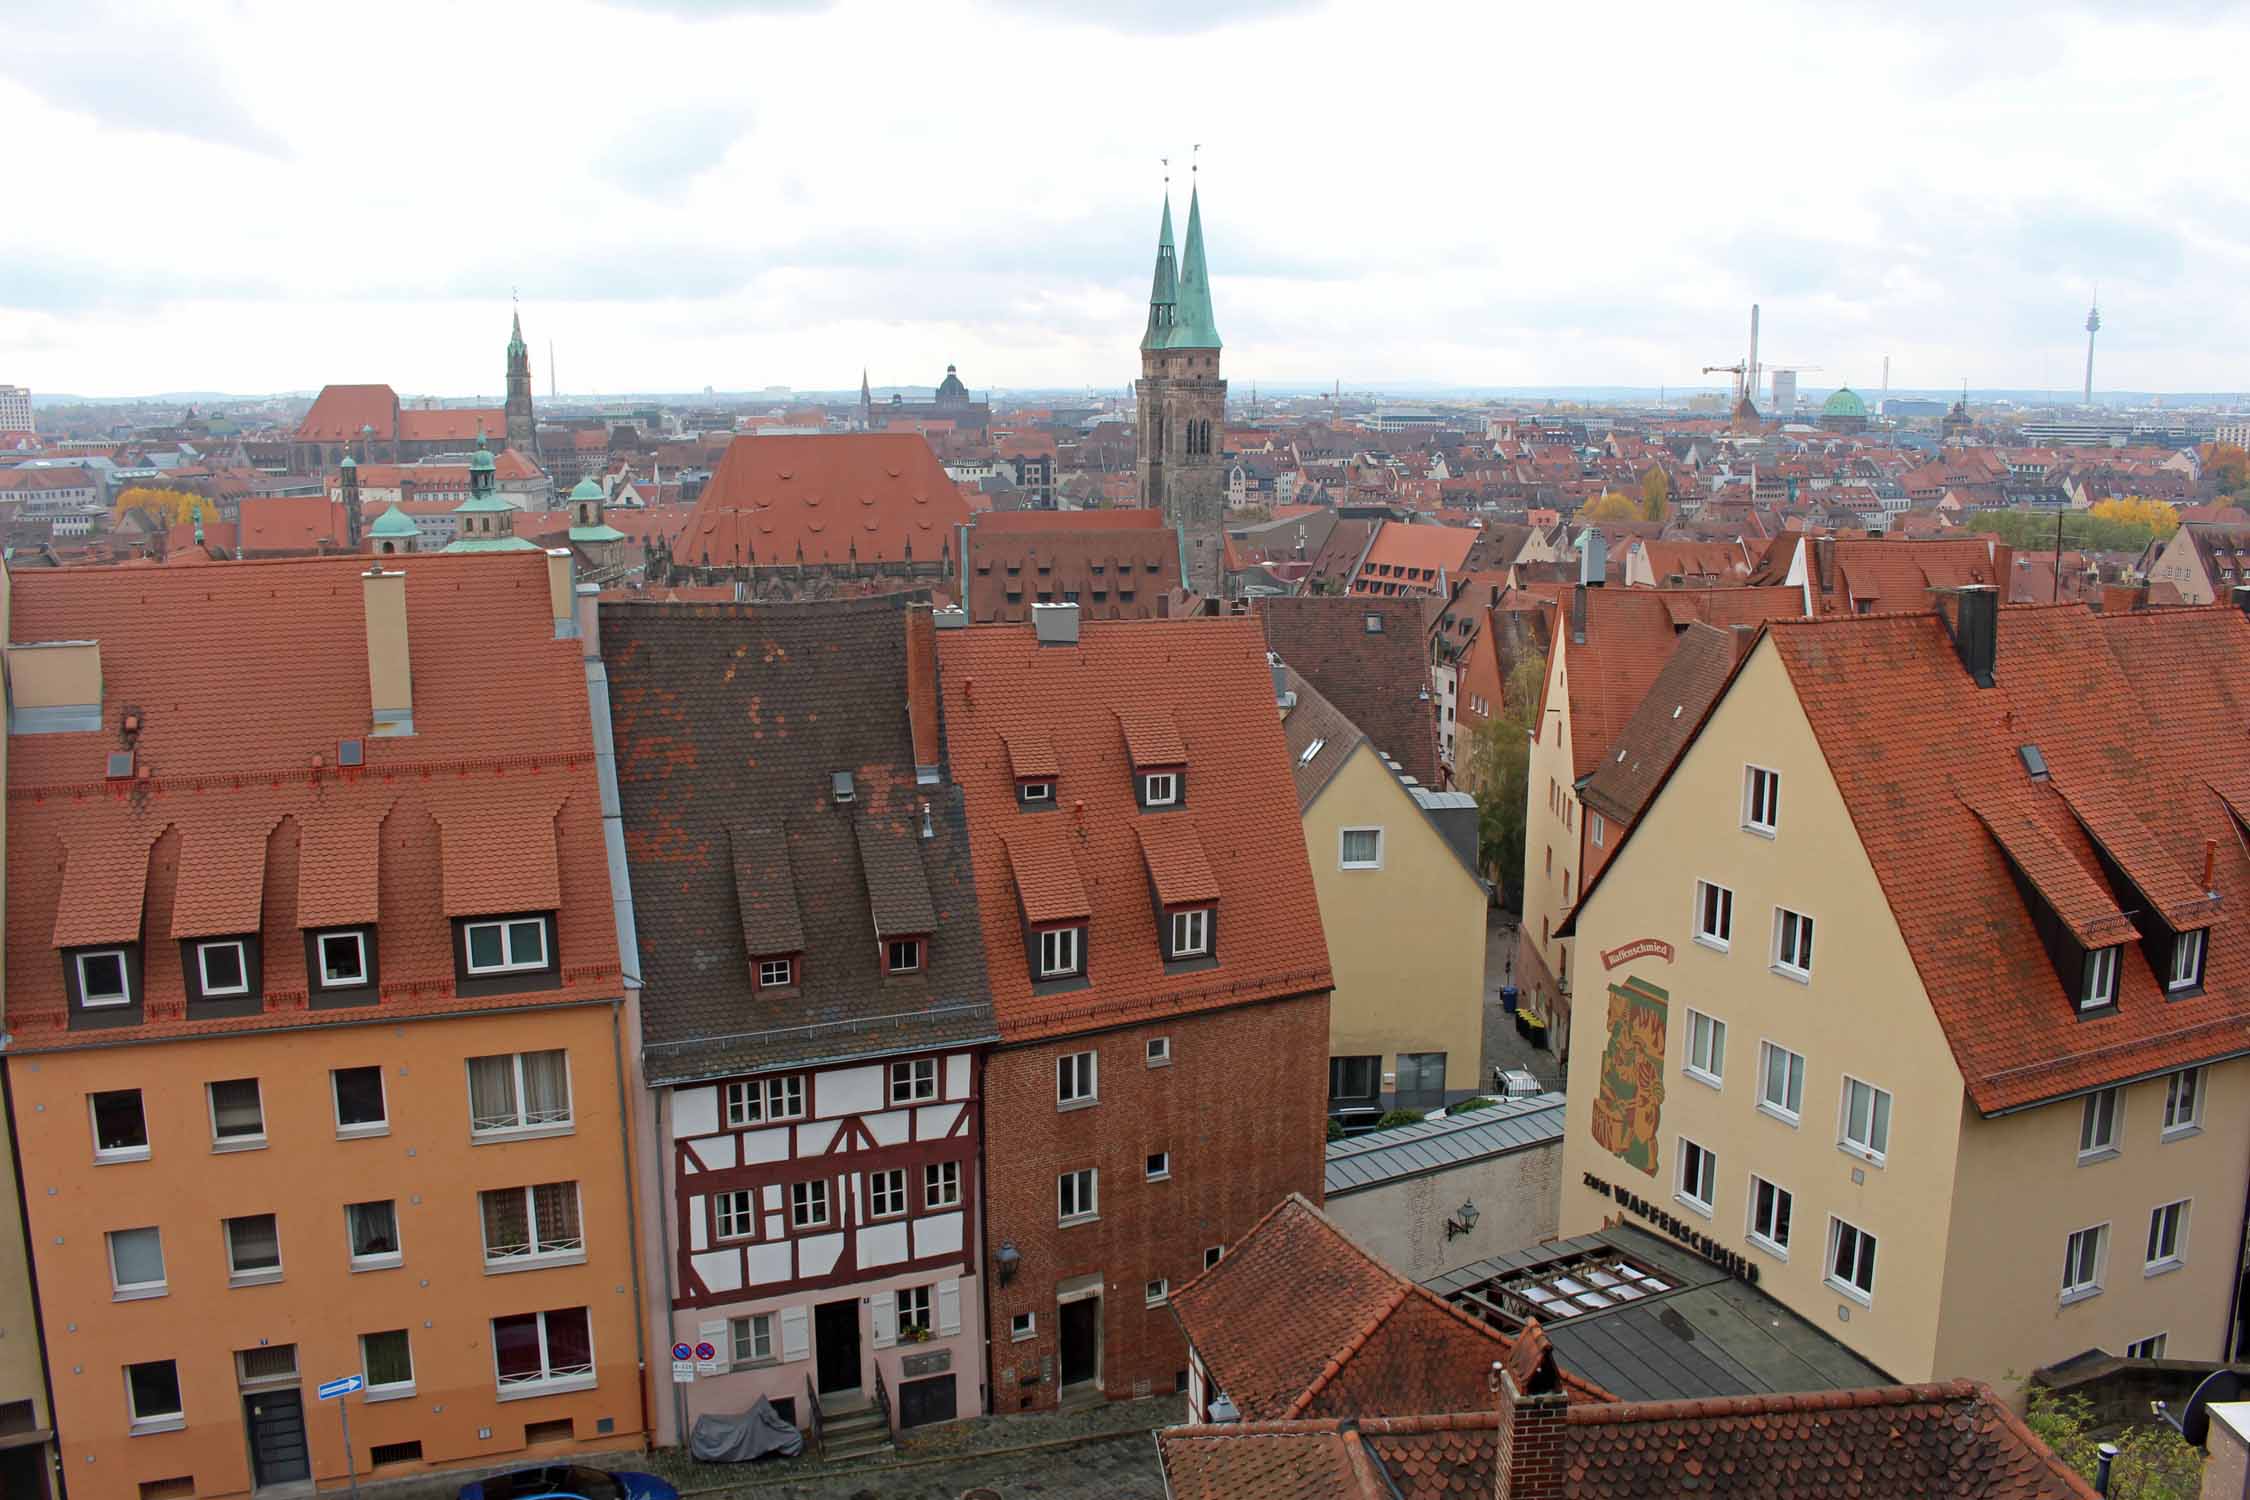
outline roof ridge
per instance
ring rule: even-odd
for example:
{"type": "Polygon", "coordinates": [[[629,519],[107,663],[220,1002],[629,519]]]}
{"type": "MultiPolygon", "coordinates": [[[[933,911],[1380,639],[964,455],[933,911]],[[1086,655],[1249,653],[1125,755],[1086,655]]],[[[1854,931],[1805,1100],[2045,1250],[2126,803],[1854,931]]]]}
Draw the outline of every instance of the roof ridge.
{"type": "MultiPolygon", "coordinates": [[[[1312,1210],[1317,1215],[1318,1211],[1301,1192],[1293,1191],[1279,1200],[1248,1227],[1235,1241],[1237,1247],[1247,1242],[1266,1225],[1294,1203],[1312,1210]]],[[[1170,1295],[1167,1303],[1176,1307],[1180,1297],[1188,1296],[1226,1262],[1227,1256],[1222,1252],[1220,1260],[1197,1274],[1170,1295]]]]}
{"type": "Polygon", "coordinates": [[[1805,1392],[1756,1392],[1725,1396],[1638,1402],[1614,1402],[1569,1406],[1565,1419],[1572,1425],[1625,1425],[1641,1423],[1936,1404],[1959,1400],[1990,1398],[1990,1389],[1964,1377],[1946,1381],[1805,1392]]]}
{"type": "Polygon", "coordinates": [[[1293,1398],[1284,1415],[1291,1416],[1301,1414],[1336,1377],[1340,1376],[1347,1361],[1365,1347],[1371,1338],[1407,1299],[1413,1284],[1408,1283],[1395,1290],[1373,1316],[1331,1355],[1312,1384],[1293,1398]]]}

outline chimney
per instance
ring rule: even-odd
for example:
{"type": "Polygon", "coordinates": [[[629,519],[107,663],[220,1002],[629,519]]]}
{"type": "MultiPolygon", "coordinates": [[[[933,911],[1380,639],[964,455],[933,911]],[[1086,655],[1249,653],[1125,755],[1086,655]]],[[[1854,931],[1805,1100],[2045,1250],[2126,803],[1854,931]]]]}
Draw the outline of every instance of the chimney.
{"type": "Polygon", "coordinates": [[[414,734],[405,573],[398,571],[385,571],[379,563],[362,574],[373,735],[398,736],[414,734]]]}
{"type": "Polygon", "coordinates": [[[1586,586],[1582,584],[1573,590],[1571,602],[1570,630],[1572,644],[1584,644],[1587,638],[1587,621],[1588,611],[1586,586]]]}
{"type": "Polygon", "coordinates": [[[102,726],[103,689],[99,644],[94,639],[6,645],[9,734],[94,731],[102,726]]]}
{"type": "Polygon", "coordinates": [[[573,555],[566,547],[546,551],[548,585],[555,640],[575,638],[579,633],[574,577],[573,555]]]}
{"type": "Polygon", "coordinates": [[[1079,640],[1080,613],[1078,603],[1034,603],[1031,607],[1036,639],[1039,645],[1076,645],[1079,640]]]}
{"type": "Polygon", "coordinates": [[[1490,1379],[1499,1397],[1495,1500],[1562,1500],[1565,1491],[1567,1402],[1552,1349],[1535,1318],[1518,1334],[1508,1358],[1494,1365],[1490,1379]]]}
{"type": "Polygon", "coordinates": [[[1831,591],[1834,572],[1834,540],[1832,536],[1823,536],[1815,539],[1814,547],[1815,578],[1818,591],[1823,595],[1831,591]]]}
{"type": "Polygon", "coordinates": [[[1954,643],[1964,665],[1979,688],[1993,687],[1996,660],[1998,592],[1993,585],[1969,585],[1940,591],[1939,615],[1950,625],[1954,643]],[[1942,600],[1949,596],[1953,602],[1949,619],[1942,600]]]}
{"type": "Polygon", "coordinates": [[[2231,592],[2235,608],[2250,616],[2250,585],[2235,585],[2231,592]]]}
{"type": "Polygon", "coordinates": [[[1606,541],[1599,529],[1589,528],[1581,540],[1580,581],[1581,587],[1597,587],[1606,583],[1606,541]]]}
{"type": "Polygon", "coordinates": [[[931,607],[923,603],[910,604],[905,614],[905,664],[907,705],[917,785],[932,785],[940,780],[940,761],[935,634],[936,626],[931,607]]]}

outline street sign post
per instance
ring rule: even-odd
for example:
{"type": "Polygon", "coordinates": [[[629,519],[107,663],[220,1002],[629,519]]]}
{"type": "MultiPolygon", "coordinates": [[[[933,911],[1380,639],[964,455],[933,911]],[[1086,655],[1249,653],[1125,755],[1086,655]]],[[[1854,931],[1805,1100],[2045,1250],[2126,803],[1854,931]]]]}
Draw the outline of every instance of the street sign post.
{"type": "Polygon", "coordinates": [[[356,1500],[357,1495],[356,1468],[350,1435],[347,1397],[351,1394],[363,1390],[365,1383],[363,1375],[353,1374],[318,1384],[315,1394],[320,1401],[337,1400],[340,1415],[349,1493],[356,1500]]]}

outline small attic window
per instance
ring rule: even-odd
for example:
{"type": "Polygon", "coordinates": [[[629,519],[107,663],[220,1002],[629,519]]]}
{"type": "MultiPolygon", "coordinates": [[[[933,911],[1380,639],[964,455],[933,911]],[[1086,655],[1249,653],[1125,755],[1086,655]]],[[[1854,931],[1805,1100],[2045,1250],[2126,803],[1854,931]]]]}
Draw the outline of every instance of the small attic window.
{"type": "Polygon", "coordinates": [[[135,754],[132,750],[110,751],[106,758],[105,778],[113,780],[130,779],[135,775],[135,754]]]}
{"type": "Polygon", "coordinates": [[[1297,763],[1300,768],[1307,766],[1319,755],[1324,748],[1326,743],[1324,738],[1315,738],[1300,754],[1297,763]]]}
{"type": "Polygon", "coordinates": [[[2044,782],[2049,780],[2049,770],[2042,752],[2036,744],[2027,743],[2019,746],[2019,756],[2029,777],[2036,782],[2044,782]]]}
{"type": "Polygon", "coordinates": [[[337,762],[341,767],[356,767],[364,765],[364,742],[359,739],[344,739],[339,742],[337,762]]]}
{"type": "Polygon", "coordinates": [[[832,802],[837,805],[851,804],[856,799],[854,773],[848,770],[841,770],[831,773],[832,802]]]}

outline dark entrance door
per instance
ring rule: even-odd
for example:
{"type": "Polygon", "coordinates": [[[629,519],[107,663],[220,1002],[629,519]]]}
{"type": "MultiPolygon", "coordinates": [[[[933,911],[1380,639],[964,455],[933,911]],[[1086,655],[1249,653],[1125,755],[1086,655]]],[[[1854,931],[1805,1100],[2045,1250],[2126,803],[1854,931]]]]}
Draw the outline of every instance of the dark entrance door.
{"type": "Polygon", "coordinates": [[[249,1393],[243,1396],[253,1465],[253,1483],[258,1487],[301,1481],[310,1477],[302,1396],[299,1390],[285,1389],[249,1393]]]}
{"type": "Polygon", "coordinates": [[[1095,1379],[1099,1372],[1101,1301],[1100,1297],[1089,1297],[1061,1305],[1060,1312],[1061,1384],[1070,1385],[1095,1379]]]}
{"type": "Polygon", "coordinates": [[[840,1391],[855,1391],[862,1388],[860,1353],[859,1305],[856,1298],[817,1305],[815,1309],[815,1336],[819,1391],[823,1394],[840,1391]]]}
{"type": "Polygon", "coordinates": [[[949,1374],[940,1377],[902,1382],[899,1388],[899,1424],[901,1429],[954,1420],[957,1414],[955,1377],[949,1374]]]}

